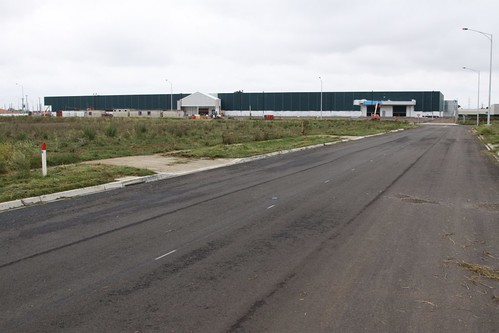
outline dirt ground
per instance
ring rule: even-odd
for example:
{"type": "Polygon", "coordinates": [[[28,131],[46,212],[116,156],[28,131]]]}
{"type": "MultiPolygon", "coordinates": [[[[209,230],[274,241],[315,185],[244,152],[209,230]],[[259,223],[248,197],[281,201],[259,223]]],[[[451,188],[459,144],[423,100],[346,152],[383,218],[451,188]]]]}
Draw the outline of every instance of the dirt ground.
{"type": "Polygon", "coordinates": [[[121,166],[125,166],[148,169],[157,173],[172,173],[174,174],[214,168],[235,163],[241,159],[231,159],[227,158],[213,159],[196,159],[166,156],[159,154],[153,155],[133,156],[113,158],[84,162],[88,164],[103,164],[121,166]]]}

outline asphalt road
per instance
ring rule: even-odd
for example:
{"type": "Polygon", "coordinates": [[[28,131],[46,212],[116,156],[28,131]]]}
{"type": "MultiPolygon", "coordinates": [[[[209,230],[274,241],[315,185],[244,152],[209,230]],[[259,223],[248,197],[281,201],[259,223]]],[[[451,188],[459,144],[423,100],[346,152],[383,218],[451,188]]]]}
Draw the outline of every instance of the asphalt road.
{"type": "Polygon", "coordinates": [[[0,332],[412,332],[499,332],[499,282],[481,277],[458,264],[464,262],[498,269],[499,262],[499,167],[465,126],[424,126],[417,129],[293,153],[210,171],[44,205],[0,213],[0,332]]]}

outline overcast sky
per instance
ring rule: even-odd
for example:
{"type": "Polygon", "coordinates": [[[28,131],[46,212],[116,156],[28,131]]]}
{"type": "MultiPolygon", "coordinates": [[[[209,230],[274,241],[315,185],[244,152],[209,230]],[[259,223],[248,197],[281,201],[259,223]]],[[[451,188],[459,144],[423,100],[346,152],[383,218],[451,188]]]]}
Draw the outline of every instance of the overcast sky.
{"type": "MultiPolygon", "coordinates": [[[[457,99],[462,107],[477,107],[477,73],[461,69],[463,65],[481,71],[481,101],[487,107],[490,40],[480,34],[461,29],[467,27],[499,36],[499,0],[372,0],[253,0],[249,1],[221,0],[0,0],[0,107],[19,106],[23,89],[32,106],[45,96],[75,95],[146,94],[170,93],[170,85],[165,79],[171,80],[174,93],[207,92],[320,91],[320,75],[324,91],[430,90],[441,91],[446,99],[457,99]]],[[[495,63],[492,78],[492,103],[499,103],[499,49],[494,48],[495,63]]]]}

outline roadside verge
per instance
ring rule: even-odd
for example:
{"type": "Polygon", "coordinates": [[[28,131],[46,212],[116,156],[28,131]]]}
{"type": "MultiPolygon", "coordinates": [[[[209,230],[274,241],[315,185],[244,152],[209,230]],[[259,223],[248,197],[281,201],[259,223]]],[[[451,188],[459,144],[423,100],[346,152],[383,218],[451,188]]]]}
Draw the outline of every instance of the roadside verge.
{"type": "MultiPolygon", "coordinates": [[[[182,165],[182,171],[168,172],[159,172],[153,175],[140,177],[127,177],[119,179],[113,182],[99,185],[49,194],[33,197],[0,203],[0,212],[27,207],[34,205],[47,203],[62,200],[103,192],[143,183],[147,183],[161,180],[209,170],[266,158],[273,156],[322,147],[328,146],[342,142],[352,141],[386,134],[384,133],[374,134],[374,135],[351,137],[344,137],[339,141],[331,142],[286,150],[244,158],[224,159],[219,159],[216,163],[212,163],[208,166],[201,166],[197,163],[186,163],[182,165]]],[[[404,129],[389,131],[393,133],[401,131],[404,129]]]]}

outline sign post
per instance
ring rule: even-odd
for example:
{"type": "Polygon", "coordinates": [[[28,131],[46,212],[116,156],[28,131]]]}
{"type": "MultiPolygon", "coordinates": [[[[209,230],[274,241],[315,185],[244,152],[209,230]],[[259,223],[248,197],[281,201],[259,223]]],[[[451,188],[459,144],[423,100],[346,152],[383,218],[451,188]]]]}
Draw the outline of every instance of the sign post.
{"type": "Polygon", "coordinates": [[[47,168],[46,151],[46,143],[42,143],[41,149],[42,159],[42,174],[44,178],[47,174],[47,168]]]}

